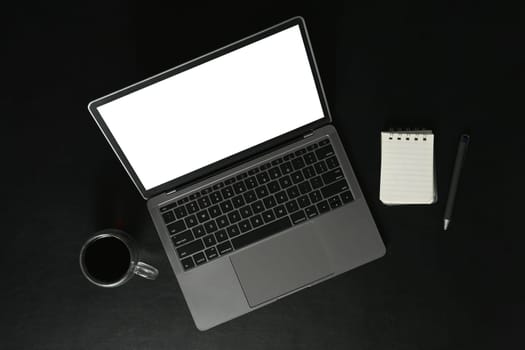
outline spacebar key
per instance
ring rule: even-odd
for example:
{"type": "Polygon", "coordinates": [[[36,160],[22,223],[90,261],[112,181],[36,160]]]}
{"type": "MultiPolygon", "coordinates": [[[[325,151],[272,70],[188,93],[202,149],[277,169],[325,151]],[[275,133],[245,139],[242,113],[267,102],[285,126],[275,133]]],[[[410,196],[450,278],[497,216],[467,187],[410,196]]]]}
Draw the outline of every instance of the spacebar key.
{"type": "Polygon", "coordinates": [[[284,230],[292,226],[290,219],[287,216],[281,219],[280,219],[260,228],[251,231],[243,235],[237,237],[231,240],[232,243],[235,249],[239,249],[250,244],[270,236],[274,234],[284,230]]]}

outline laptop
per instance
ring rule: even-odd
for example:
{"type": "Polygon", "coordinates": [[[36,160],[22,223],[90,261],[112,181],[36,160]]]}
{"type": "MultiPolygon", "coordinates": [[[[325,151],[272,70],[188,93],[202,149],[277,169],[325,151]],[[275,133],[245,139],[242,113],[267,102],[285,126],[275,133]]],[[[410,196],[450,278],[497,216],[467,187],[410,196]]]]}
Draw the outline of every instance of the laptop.
{"type": "Polygon", "coordinates": [[[197,328],[205,330],[264,306],[286,296],[331,278],[384,255],[385,248],[353,171],[330,114],[304,21],[301,17],[295,17],[258,33],[91,102],[88,109],[147,204],[153,222],[197,328]]]}

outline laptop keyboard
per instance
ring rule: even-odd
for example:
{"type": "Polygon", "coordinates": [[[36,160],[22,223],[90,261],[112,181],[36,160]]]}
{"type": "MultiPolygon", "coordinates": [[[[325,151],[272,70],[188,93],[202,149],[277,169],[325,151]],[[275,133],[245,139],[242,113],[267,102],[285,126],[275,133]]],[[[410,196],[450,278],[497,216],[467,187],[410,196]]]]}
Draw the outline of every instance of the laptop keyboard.
{"type": "Polygon", "coordinates": [[[259,166],[194,193],[161,208],[160,210],[183,268],[187,270],[232,252],[341,206],[354,200],[329,139],[324,139],[259,166]]]}

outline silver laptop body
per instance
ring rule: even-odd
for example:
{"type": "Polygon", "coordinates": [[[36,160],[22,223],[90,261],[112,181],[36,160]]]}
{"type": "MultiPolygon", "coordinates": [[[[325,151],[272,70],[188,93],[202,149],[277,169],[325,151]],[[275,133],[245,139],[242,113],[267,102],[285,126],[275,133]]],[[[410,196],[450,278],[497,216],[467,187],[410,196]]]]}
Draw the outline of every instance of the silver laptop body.
{"type": "Polygon", "coordinates": [[[285,296],[333,277],[385,255],[385,248],[331,118],[303,18],[296,17],[249,37],[89,103],[88,109],[140,192],[147,201],[148,209],[198,330],[205,330],[259,308],[285,296]]]}

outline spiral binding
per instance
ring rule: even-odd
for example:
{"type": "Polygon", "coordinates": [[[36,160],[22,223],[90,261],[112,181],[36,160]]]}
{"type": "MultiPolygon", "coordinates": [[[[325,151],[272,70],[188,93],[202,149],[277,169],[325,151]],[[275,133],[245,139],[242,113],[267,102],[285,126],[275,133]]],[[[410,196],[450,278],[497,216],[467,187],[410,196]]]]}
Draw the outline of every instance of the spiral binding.
{"type": "Polygon", "coordinates": [[[403,140],[406,141],[427,141],[426,133],[422,133],[428,131],[427,129],[397,129],[389,128],[389,140],[397,139],[399,141],[403,140]]]}

